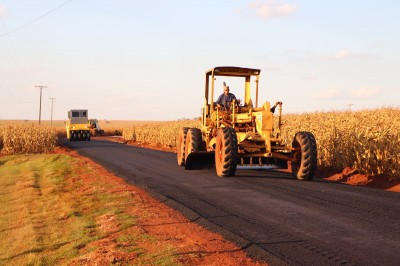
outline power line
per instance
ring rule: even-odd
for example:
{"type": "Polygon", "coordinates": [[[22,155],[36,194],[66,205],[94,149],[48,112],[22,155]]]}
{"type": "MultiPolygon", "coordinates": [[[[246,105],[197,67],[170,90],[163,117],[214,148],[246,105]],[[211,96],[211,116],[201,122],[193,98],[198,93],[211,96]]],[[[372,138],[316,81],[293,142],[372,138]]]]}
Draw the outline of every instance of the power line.
{"type": "Polygon", "coordinates": [[[73,0],[69,0],[65,2],[51,10],[42,15],[27,22],[21,25],[16,28],[1,35],[0,34],[0,38],[1,38],[15,32],[40,19],[41,19],[46,16],[50,14],[71,2],[73,0]]]}
{"type": "Polygon", "coordinates": [[[19,101],[22,101],[21,98],[18,97],[11,93],[6,89],[4,87],[0,86],[0,90],[5,92],[14,98],[19,101]]]}
{"type": "MultiPolygon", "coordinates": [[[[12,39],[8,39],[9,45],[10,43],[11,48],[7,45],[6,38],[3,38],[2,41],[4,45],[4,46],[10,55],[14,57],[14,62],[15,62],[21,76],[27,81],[30,86],[33,84],[29,78],[26,72],[22,66],[21,60],[17,53],[16,49],[11,40],[12,39]]],[[[7,30],[5,25],[0,15],[0,20],[5,31],[7,30]]]]}
{"type": "Polygon", "coordinates": [[[90,102],[81,102],[67,101],[59,100],[58,103],[68,104],[71,105],[71,104],[78,105],[95,105],[93,106],[99,105],[103,105],[103,103],[99,102],[94,102],[96,103],[90,102]]]}

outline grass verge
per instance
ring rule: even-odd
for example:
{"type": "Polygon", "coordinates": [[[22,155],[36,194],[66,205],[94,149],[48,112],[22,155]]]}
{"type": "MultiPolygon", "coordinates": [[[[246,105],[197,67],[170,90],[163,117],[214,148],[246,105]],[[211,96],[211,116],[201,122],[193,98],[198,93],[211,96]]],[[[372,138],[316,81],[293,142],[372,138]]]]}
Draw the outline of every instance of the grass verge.
{"type": "Polygon", "coordinates": [[[83,162],[76,158],[62,154],[50,154],[48,155],[22,155],[0,156],[0,240],[0,265],[47,265],[62,264],[66,265],[99,264],[170,265],[179,264],[174,256],[174,248],[170,246],[157,246],[157,249],[148,248],[158,239],[149,235],[142,229],[136,226],[138,217],[132,214],[131,210],[140,204],[132,191],[121,191],[118,183],[109,183],[99,177],[97,172],[83,162]]]}

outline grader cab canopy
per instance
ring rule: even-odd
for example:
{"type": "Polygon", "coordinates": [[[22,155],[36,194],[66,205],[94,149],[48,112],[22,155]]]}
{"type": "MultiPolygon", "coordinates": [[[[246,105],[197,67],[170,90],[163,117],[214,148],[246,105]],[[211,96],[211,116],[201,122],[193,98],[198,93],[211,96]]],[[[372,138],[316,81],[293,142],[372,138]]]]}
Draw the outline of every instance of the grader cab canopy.
{"type": "Polygon", "coordinates": [[[260,69],[225,66],[211,68],[205,74],[205,96],[201,119],[202,123],[201,128],[182,128],[178,134],[177,157],[178,165],[183,166],[188,170],[209,168],[214,165],[218,176],[234,176],[238,165],[270,165],[287,166],[287,162],[291,162],[293,175],[297,178],[308,180],[313,178],[316,167],[317,158],[316,143],[314,136],[309,132],[299,132],[295,135],[291,146],[286,145],[281,138],[281,102],[277,102],[272,108],[267,100],[259,108],[258,103],[259,77],[260,69]],[[214,96],[216,92],[215,79],[221,77],[238,78],[243,80],[244,98],[242,102],[233,100],[228,109],[221,109],[215,102],[214,96]],[[277,106],[279,111],[277,118],[273,115],[277,106]],[[252,80],[255,84],[255,89],[250,88],[252,80]],[[276,128],[274,123],[274,119],[278,119],[276,128]],[[254,100],[253,104],[252,95],[254,100]]]}
{"type": "Polygon", "coordinates": [[[253,104],[252,103],[250,95],[251,89],[251,77],[255,77],[255,81],[256,87],[255,86],[256,100],[256,107],[258,103],[258,83],[260,72],[262,70],[256,69],[236,67],[229,67],[216,67],[211,69],[206,72],[205,100],[207,104],[210,104],[211,111],[214,107],[214,103],[215,83],[215,77],[218,76],[233,77],[237,77],[244,78],[245,83],[244,84],[245,93],[244,104],[248,106],[253,104]],[[211,91],[209,90],[211,85],[211,91]]]}

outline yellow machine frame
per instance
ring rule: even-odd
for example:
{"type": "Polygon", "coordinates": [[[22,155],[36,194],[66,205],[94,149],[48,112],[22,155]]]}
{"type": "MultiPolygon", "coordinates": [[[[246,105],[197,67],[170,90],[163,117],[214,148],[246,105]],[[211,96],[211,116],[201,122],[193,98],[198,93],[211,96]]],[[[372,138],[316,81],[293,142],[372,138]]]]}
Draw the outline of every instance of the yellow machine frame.
{"type": "MultiPolygon", "coordinates": [[[[204,106],[202,110],[202,129],[207,151],[215,151],[216,135],[215,129],[221,127],[235,127],[239,145],[239,150],[247,152],[238,155],[242,157],[274,157],[287,160],[291,160],[291,158],[281,153],[275,153],[276,150],[292,150],[291,148],[280,145],[273,145],[270,143],[279,144],[283,141],[273,136],[273,115],[270,109],[271,107],[268,101],[258,108],[258,91],[259,77],[261,70],[257,69],[234,67],[216,67],[209,70],[205,73],[205,95],[204,106]],[[242,77],[245,79],[245,93],[243,106],[239,107],[240,110],[234,108],[228,113],[216,108],[214,100],[215,84],[215,76],[242,77]],[[255,77],[255,106],[253,106],[251,95],[251,78],[255,77]],[[255,125],[248,131],[240,130],[240,125],[243,124],[247,125],[251,123],[255,125]]],[[[281,105],[279,105],[279,121],[281,121],[281,105]]],[[[276,131],[276,135],[279,136],[280,128],[280,122],[279,127],[276,131]]],[[[259,159],[257,164],[262,164],[259,159]]],[[[251,165],[254,160],[250,160],[251,165]]]]}
{"type": "Polygon", "coordinates": [[[277,101],[272,110],[268,100],[258,107],[258,90],[260,69],[247,68],[228,66],[218,66],[205,72],[205,84],[204,105],[202,109],[201,130],[194,128],[184,128],[179,132],[177,150],[177,157],[178,165],[183,166],[187,169],[201,169],[215,163],[218,176],[231,176],[235,174],[237,165],[270,165],[287,166],[287,162],[292,162],[292,173],[299,179],[312,180],[317,164],[317,157],[316,142],[312,133],[303,131],[295,134],[292,146],[285,145],[281,139],[282,103],[277,101]],[[217,76],[244,78],[244,101],[240,104],[234,100],[228,109],[220,109],[214,101],[215,87],[215,80],[217,76]],[[255,105],[251,98],[251,84],[252,78],[255,83],[255,105]],[[274,127],[274,111],[278,106],[277,127],[274,127]]]}
{"type": "Polygon", "coordinates": [[[78,141],[85,140],[90,141],[90,126],[88,118],[88,111],[86,110],[72,110],[68,111],[68,119],[66,122],[66,130],[67,138],[71,141],[78,141]]]}

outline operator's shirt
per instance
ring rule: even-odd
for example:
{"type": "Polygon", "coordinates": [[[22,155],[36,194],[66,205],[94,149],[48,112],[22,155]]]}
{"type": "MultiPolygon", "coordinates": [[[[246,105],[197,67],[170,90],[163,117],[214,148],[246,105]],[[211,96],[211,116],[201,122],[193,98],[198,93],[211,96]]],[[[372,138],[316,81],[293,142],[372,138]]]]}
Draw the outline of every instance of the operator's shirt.
{"type": "Polygon", "coordinates": [[[234,94],[230,93],[229,92],[226,96],[224,92],[223,94],[220,95],[216,102],[216,104],[219,104],[226,108],[229,107],[230,103],[235,99],[236,101],[236,98],[234,94]]]}

